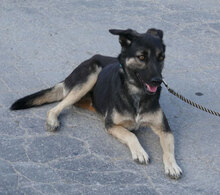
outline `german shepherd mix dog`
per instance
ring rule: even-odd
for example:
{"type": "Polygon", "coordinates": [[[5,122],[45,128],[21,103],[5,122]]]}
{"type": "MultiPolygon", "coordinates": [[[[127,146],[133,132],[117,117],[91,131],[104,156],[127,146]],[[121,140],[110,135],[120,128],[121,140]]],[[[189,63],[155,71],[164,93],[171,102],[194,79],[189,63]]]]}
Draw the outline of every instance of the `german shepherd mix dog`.
{"type": "Polygon", "coordinates": [[[142,127],[149,126],[159,137],[163,152],[163,160],[165,169],[165,173],[174,179],[178,179],[182,174],[181,168],[177,165],[174,154],[174,138],[166,118],[160,106],[159,101],[162,79],[162,72],[165,56],[165,46],[163,42],[163,31],[155,29],[150,29],[145,33],[141,34],[131,29],[123,30],[111,29],[110,32],[114,35],[119,35],[119,41],[121,45],[121,52],[117,58],[96,55],[80,64],[63,82],[59,83],[52,87],[27,96],[18,100],[11,106],[11,110],[24,109],[58,101],[62,101],[48,112],[46,124],[49,131],[55,131],[59,126],[58,116],[64,108],[74,104],[81,107],[96,111],[104,117],[105,125],[107,131],[121,142],[127,145],[131,152],[132,158],[139,163],[148,164],[149,160],[149,156],[140,144],[136,136],[130,131],[142,127]]]}

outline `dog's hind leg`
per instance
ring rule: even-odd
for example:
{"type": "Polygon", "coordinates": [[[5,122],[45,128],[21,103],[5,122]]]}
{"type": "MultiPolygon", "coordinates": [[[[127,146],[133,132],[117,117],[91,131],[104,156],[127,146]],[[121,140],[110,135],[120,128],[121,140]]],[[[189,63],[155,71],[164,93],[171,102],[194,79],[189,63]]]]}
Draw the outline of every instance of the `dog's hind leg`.
{"type": "Polygon", "coordinates": [[[113,63],[117,62],[117,58],[108,57],[106,56],[96,55],[83,62],[77,67],[73,71],[65,80],[61,82],[50,88],[42,90],[19,99],[12,104],[10,108],[12,110],[16,110],[25,109],[55,102],[63,100],[73,88],[82,84],[86,82],[88,78],[89,75],[99,72],[100,69],[112,63],[113,63]]]}
{"type": "Polygon", "coordinates": [[[59,124],[58,117],[62,110],[67,107],[77,102],[84,96],[92,89],[96,82],[101,69],[102,68],[97,65],[96,66],[90,74],[86,75],[85,76],[84,74],[83,81],[84,82],[78,83],[74,86],[72,88],[69,93],[58,105],[53,108],[48,112],[46,126],[47,126],[47,130],[52,131],[56,130],[59,126],[59,124]]]}

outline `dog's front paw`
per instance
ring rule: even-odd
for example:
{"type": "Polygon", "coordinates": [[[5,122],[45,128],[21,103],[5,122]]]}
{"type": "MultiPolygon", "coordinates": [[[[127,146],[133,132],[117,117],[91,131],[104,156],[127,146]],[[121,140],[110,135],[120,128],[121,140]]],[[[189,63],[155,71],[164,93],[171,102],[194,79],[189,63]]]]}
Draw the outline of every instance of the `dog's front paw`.
{"type": "Polygon", "coordinates": [[[131,152],[132,156],[132,159],[142,164],[148,164],[150,161],[150,159],[148,155],[142,147],[143,146],[138,145],[134,145],[130,147],[131,152]]]}
{"type": "Polygon", "coordinates": [[[178,166],[176,162],[172,162],[166,161],[165,163],[164,161],[165,170],[165,174],[167,175],[172,179],[179,179],[182,175],[182,171],[180,167],[178,166]]]}

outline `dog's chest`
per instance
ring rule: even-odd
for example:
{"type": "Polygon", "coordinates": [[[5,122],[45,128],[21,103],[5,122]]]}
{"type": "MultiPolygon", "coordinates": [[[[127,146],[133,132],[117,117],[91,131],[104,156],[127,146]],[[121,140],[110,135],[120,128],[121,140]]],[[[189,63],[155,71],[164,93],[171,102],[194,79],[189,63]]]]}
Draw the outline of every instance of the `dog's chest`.
{"type": "Polygon", "coordinates": [[[139,113],[135,115],[129,114],[128,112],[120,113],[114,110],[113,113],[112,118],[113,122],[115,125],[119,125],[124,127],[130,130],[136,130],[146,122],[146,119],[143,114],[139,114],[139,113]]]}

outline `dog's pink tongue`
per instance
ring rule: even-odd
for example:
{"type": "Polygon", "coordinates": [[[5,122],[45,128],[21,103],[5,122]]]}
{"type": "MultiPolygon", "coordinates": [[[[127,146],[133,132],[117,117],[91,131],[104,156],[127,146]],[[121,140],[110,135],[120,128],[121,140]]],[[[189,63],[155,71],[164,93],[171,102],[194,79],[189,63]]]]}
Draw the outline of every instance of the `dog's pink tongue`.
{"type": "Polygon", "coordinates": [[[146,84],[148,91],[153,92],[151,93],[155,93],[157,90],[157,86],[151,86],[147,84],[146,84]]]}

